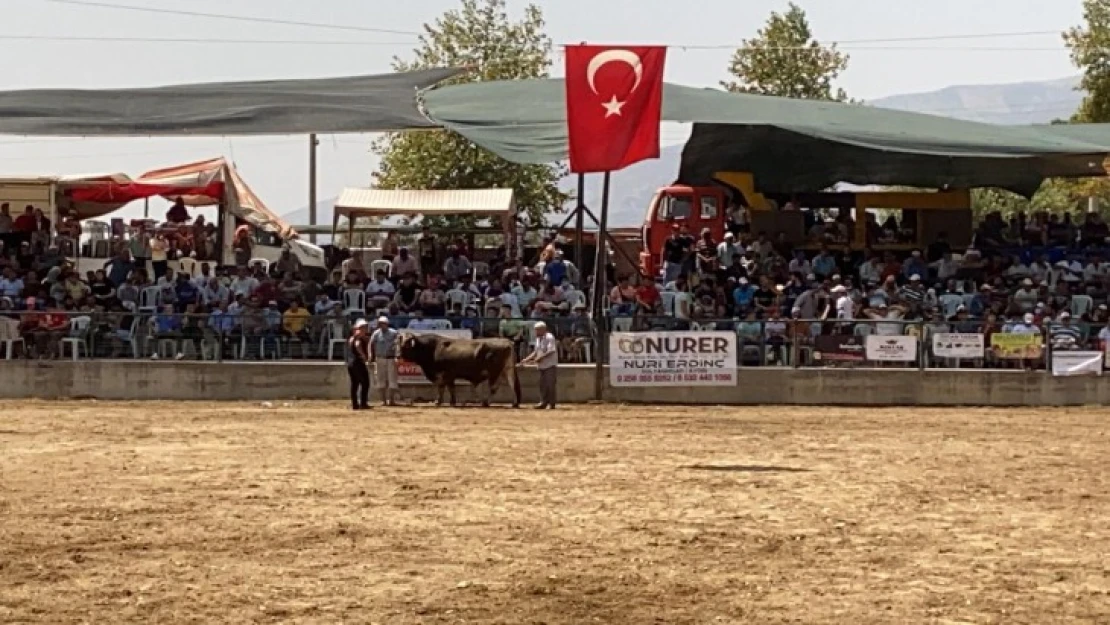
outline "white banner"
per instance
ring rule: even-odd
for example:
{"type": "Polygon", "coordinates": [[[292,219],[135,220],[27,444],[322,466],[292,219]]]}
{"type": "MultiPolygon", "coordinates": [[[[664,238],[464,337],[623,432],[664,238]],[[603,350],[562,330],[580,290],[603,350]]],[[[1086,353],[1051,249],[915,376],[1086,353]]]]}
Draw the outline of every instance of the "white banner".
{"type": "Polygon", "coordinates": [[[865,356],[868,361],[889,362],[916,362],[918,355],[917,349],[918,341],[916,336],[900,335],[883,336],[879,335],[867,335],[865,341],[865,356]]]}
{"type": "Polygon", "coordinates": [[[609,339],[609,360],[610,382],[612,386],[729,386],[737,384],[738,348],[736,333],[724,331],[711,331],[685,332],[658,332],[612,333],[609,339]]]}
{"type": "Polygon", "coordinates": [[[974,333],[937,333],[932,336],[932,348],[934,356],[942,358],[973,359],[979,359],[984,357],[985,345],[985,335],[974,333]]]}
{"type": "MultiPolygon", "coordinates": [[[[420,367],[414,363],[398,358],[397,363],[398,374],[397,376],[398,384],[430,384],[420,367]]],[[[401,331],[416,335],[433,334],[449,338],[462,338],[469,339],[473,338],[473,334],[470,330],[462,329],[424,330],[410,329],[405,329],[401,331]]],[[[464,380],[457,380],[455,384],[470,384],[464,380]]]]}
{"type": "Polygon", "coordinates": [[[1061,350],[1052,352],[1051,360],[1052,374],[1056,376],[1071,376],[1091,374],[1102,375],[1104,353],[1100,351],[1069,351],[1061,350]]]}

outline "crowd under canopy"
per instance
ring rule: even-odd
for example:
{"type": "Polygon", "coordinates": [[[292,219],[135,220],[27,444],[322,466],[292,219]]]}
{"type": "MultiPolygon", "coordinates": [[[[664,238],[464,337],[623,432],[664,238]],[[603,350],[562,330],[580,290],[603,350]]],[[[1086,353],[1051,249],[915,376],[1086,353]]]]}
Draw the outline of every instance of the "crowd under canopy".
{"type": "MultiPolygon", "coordinates": [[[[1046,177],[1105,176],[1104,160],[1110,155],[1110,124],[1001,126],[852,104],[789,99],[667,84],[664,90],[663,121],[693,123],[693,134],[684,149],[676,183],[708,184],[719,171],[752,171],[762,191],[784,193],[811,191],[840,182],[944,188],[999,187],[1030,196],[1046,177]]],[[[72,90],[60,89],[0,91],[0,134],[35,136],[215,136],[402,131],[442,127],[458,133],[510,161],[520,163],[554,163],[568,157],[563,80],[547,79],[441,85],[466,70],[446,68],[384,75],[182,85],[137,89],[72,90]]]]}

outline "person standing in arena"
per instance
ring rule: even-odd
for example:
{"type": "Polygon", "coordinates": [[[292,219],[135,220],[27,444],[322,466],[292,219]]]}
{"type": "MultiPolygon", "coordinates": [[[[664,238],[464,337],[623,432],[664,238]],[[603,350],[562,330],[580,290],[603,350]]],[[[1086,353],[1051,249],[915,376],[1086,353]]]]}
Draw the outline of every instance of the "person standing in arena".
{"type": "Polygon", "coordinates": [[[389,326],[389,318],[382,316],[377,319],[378,327],[370,337],[370,352],[371,358],[375,365],[376,383],[381,395],[382,405],[395,406],[397,395],[399,395],[397,367],[396,362],[396,345],[399,332],[389,326]]]}
{"type": "Polygon", "coordinates": [[[519,364],[535,364],[539,370],[541,402],[534,407],[537,409],[554,409],[556,405],[556,393],[558,354],[558,343],[554,335],[548,332],[546,324],[542,321],[535,324],[534,328],[536,340],[533,352],[519,364]]]}
{"type": "Polygon", "coordinates": [[[359,319],[354,323],[352,335],[347,342],[347,349],[346,360],[348,373],[350,380],[350,391],[353,410],[365,410],[370,408],[368,403],[370,382],[370,375],[368,367],[369,357],[368,351],[369,337],[367,333],[367,322],[363,319],[359,319]]]}

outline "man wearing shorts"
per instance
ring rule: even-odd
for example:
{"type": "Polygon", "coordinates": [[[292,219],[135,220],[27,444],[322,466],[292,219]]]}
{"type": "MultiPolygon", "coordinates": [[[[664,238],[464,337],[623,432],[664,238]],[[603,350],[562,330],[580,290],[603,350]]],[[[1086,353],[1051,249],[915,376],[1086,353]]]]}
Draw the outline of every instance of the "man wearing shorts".
{"type": "Polygon", "coordinates": [[[375,365],[376,378],[377,386],[380,392],[383,405],[395,406],[399,391],[397,375],[396,352],[396,345],[398,337],[398,331],[391,328],[387,317],[383,316],[377,319],[378,328],[372,334],[370,340],[371,357],[375,365]]]}

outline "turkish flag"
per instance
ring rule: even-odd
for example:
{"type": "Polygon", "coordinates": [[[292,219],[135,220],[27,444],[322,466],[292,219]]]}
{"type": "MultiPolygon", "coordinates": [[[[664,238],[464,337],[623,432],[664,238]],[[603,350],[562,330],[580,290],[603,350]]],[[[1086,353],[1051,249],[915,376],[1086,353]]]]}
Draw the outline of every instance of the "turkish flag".
{"type": "Polygon", "coordinates": [[[570,170],[576,173],[600,172],[618,170],[639,161],[658,157],[664,71],[666,48],[654,46],[615,47],[586,45],[566,46],[566,101],[569,142],[570,170]]]}

